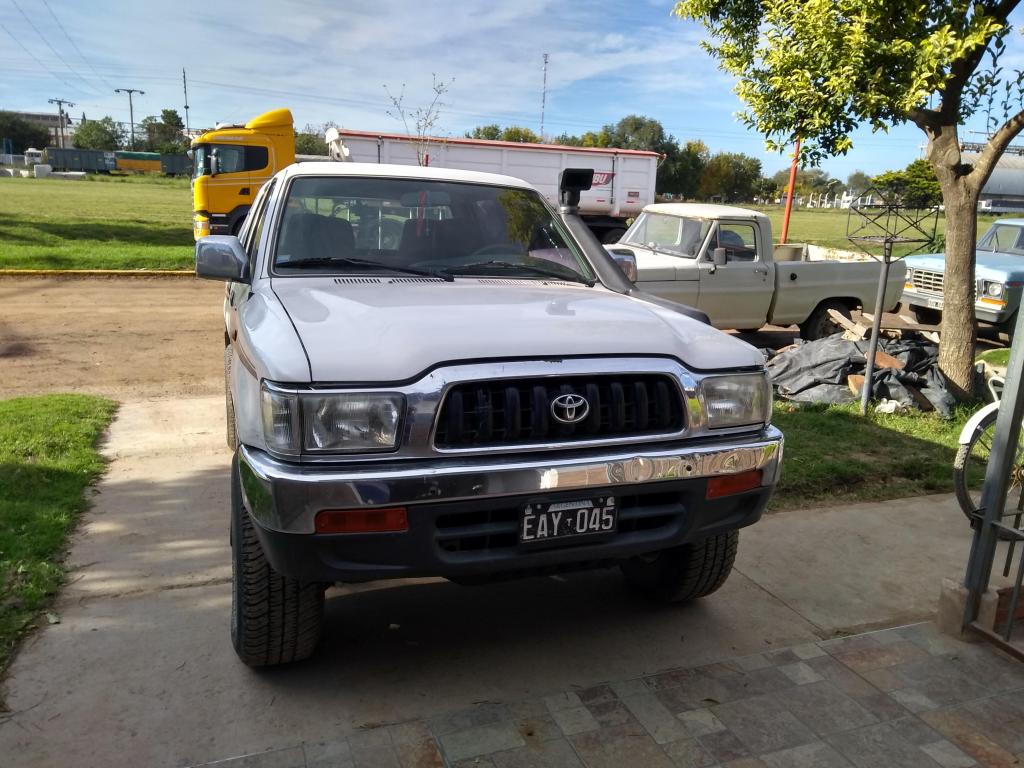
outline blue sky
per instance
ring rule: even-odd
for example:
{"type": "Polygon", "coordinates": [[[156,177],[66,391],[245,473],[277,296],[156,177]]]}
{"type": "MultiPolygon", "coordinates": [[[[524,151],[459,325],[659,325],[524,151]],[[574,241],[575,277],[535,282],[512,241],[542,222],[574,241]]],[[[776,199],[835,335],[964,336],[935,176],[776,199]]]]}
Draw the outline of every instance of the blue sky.
{"type": "MultiPolygon", "coordinates": [[[[678,139],[701,139],[714,151],[741,151],[761,158],[766,174],[788,166],[788,158],[764,151],[762,139],[735,120],[741,104],[732,91],[733,83],[699,47],[703,29],[670,16],[671,1],[640,0],[624,3],[554,0],[443,0],[250,1],[243,4],[118,2],[111,0],[0,0],[0,109],[50,111],[47,98],[60,97],[76,102],[70,114],[129,121],[127,97],[112,93],[115,87],[142,88],[146,94],[135,97],[135,122],[168,106],[182,110],[181,68],[188,69],[191,126],[208,126],[218,121],[242,122],[268,109],[287,105],[299,126],[331,120],[351,129],[401,131],[401,124],[389,117],[385,83],[395,92],[405,83],[407,104],[414,106],[429,100],[432,72],[445,80],[454,77],[439,124],[439,133],[457,136],[482,123],[522,124],[539,131],[543,52],[550,53],[545,133],[590,131],[632,113],[655,117],[678,139]]],[[[902,126],[886,134],[858,133],[850,155],[826,161],[825,170],[842,179],[857,168],[872,173],[904,165],[919,155],[924,136],[914,126],[902,126]]]]}

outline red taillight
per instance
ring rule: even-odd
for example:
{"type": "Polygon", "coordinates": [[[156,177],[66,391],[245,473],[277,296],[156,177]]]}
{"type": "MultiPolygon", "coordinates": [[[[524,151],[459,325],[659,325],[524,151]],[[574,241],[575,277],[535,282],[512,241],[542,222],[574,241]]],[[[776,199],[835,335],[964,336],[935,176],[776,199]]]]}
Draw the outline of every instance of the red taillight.
{"type": "Polygon", "coordinates": [[[362,533],[399,532],[408,530],[407,510],[403,507],[359,510],[323,510],[315,516],[315,529],[317,533],[362,533]]]}
{"type": "Polygon", "coordinates": [[[706,499],[713,499],[745,492],[759,488],[762,484],[762,470],[753,470],[735,474],[712,477],[707,482],[706,499]]]}

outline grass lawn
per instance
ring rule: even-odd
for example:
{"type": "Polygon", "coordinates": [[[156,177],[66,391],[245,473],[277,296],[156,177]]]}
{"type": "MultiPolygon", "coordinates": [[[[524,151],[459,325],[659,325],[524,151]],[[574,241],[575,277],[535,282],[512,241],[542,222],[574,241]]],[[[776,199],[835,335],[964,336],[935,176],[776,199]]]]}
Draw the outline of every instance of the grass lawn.
{"type": "Polygon", "coordinates": [[[191,226],[191,193],[186,179],[135,176],[121,177],[91,176],[82,181],[44,179],[0,178],[0,269],[191,269],[194,265],[194,249],[191,226]]]}
{"type": "MultiPolygon", "coordinates": [[[[774,511],[835,503],[839,504],[952,491],[952,467],[960,431],[975,408],[963,406],[952,420],[944,420],[934,414],[912,413],[903,415],[870,413],[867,417],[860,417],[857,405],[796,407],[791,404],[776,402],[774,422],[784,433],[786,440],[782,479],[770,508],[774,511]]],[[[977,467],[975,479],[981,483],[984,467],[977,467]]]]}
{"type": "Polygon", "coordinates": [[[105,464],[95,449],[96,441],[111,420],[116,407],[113,402],[97,397],[78,395],[51,395],[0,400],[0,672],[5,668],[20,636],[47,605],[64,579],[62,561],[67,537],[87,504],[83,492],[100,474],[105,464]]]}
{"type": "MultiPolygon", "coordinates": [[[[856,246],[846,238],[848,211],[839,209],[816,209],[794,208],[790,222],[788,241],[795,243],[805,242],[817,245],[847,250],[856,250],[856,246]]],[[[757,207],[767,214],[771,221],[774,240],[778,242],[781,233],[784,210],[782,206],[757,207]]],[[[978,232],[979,238],[999,216],[984,216],[978,215],[978,232]]],[[[937,229],[937,237],[944,237],[946,221],[940,213],[937,229]]],[[[934,252],[934,248],[926,247],[923,252],[934,252]]]]}

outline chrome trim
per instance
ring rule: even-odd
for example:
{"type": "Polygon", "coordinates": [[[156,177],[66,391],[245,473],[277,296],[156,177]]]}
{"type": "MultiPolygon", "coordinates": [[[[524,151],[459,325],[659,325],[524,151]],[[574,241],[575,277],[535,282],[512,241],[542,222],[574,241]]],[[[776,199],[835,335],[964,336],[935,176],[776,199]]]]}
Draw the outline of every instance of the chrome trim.
{"type": "Polygon", "coordinates": [[[770,426],[754,437],[705,445],[611,452],[606,454],[553,459],[547,457],[483,458],[477,461],[394,462],[385,466],[364,465],[349,468],[336,464],[331,467],[284,463],[257,449],[243,446],[239,449],[239,467],[242,490],[247,508],[265,528],[288,533],[314,533],[314,516],[323,509],[346,509],[525,495],[595,487],[642,485],[666,480],[695,479],[761,469],[763,486],[773,486],[778,480],[783,450],[783,436],[776,428],[770,426]]]}
{"type": "MultiPolygon", "coordinates": [[[[654,357],[589,357],[545,360],[503,361],[446,365],[431,370],[415,382],[401,384],[342,384],[289,385],[265,381],[267,385],[281,392],[329,394],[335,392],[386,392],[403,394],[406,398],[406,413],[399,435],[398,448],[386,455],[352,454],[349,458],[363,461],[484,455],[533,453],[541,451],[578,450],[635,444],[646,444],[713,435],[717,438],[750,433],[760,429],[761,425],[710,430],[706,427],[700,382],[705,378],[731,372],[721,371],[705,374],[692,373],[675,359],[654,357]],[[682,431],[663,434],[524,445],[441,449],[434,446],[434,437],[442,400],[453,385],[468,382],[528,378],[563,377],[616,374],[664,374],[678,382],[684,401],[685,421],[682,431]]],[[[320,463],[344,460],[345,456],[322,456],[303,453],[302,462],[320,463]]]]}

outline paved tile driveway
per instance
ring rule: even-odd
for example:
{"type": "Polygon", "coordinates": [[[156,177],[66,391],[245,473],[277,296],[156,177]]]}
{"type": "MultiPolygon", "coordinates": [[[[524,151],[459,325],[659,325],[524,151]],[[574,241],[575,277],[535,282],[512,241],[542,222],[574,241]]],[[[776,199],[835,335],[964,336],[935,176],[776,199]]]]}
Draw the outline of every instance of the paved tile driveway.
{"type": "Polygon", "coordinates": [[[309,744],[207,764],[235,768],[589,768],[643,767],[648,768],[935,768],[1006,767],[1024,765],[1024,666],[984,644],[967,644],[942,636],[931,623],[779,649],[696,668],[672,670],[642,678],[610,683],[513,704],[486,703],[426,720],[371,729],[341,741],[309,744]]]}

